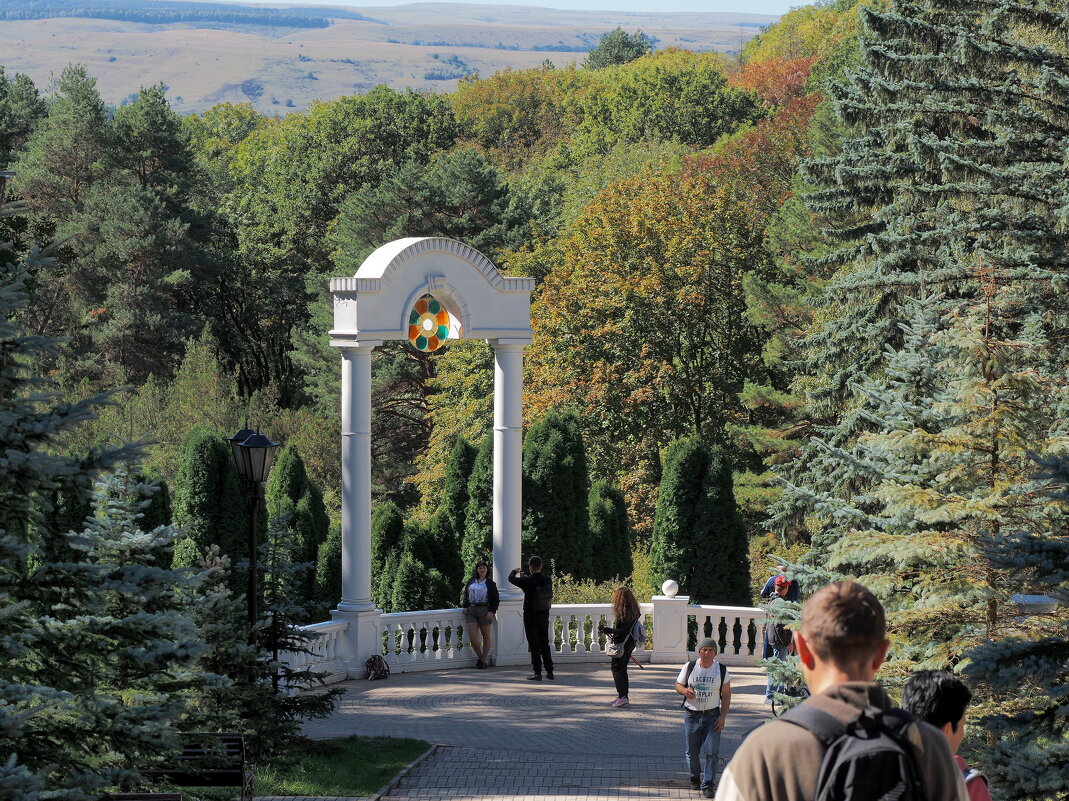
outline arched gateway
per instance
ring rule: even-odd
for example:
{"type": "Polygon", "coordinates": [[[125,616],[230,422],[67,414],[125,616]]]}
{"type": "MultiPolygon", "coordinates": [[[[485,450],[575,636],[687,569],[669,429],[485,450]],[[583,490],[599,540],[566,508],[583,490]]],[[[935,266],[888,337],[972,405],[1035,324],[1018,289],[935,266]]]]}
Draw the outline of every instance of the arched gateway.
{"type": "MultiPolygon", "coordinates": [[[[331,617],[348,621],[349,676],[360,675],[363,658],[376,650],[378,613],[371,598],[371,352],[385,340],[408,340],[421,349],[432,350],[450,338],[486,339],[495,352],[493,547],[494,572],[501,590],[503,611],[519,604],[519,591],[502,579],[520,562],[521,551],[522,383],[522,349],[531,342],[530,303],[534,279],[503,276],[484,255],[464,243],[442,237],[398,239],[377,249],[361,265],[354,277],[331,279],[335,321],[329,340],[342,354],[342,599],[331,617]]],[[[499,632],[495,647],[501,664],[524,661],[523,630],[510,626],[499,632]]]]}

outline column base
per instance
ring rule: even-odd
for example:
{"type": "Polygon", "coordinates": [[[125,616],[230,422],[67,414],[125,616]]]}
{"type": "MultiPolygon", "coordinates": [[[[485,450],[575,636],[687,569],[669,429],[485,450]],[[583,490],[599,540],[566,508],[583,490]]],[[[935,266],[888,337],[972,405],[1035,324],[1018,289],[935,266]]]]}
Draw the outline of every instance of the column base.
{"type": "Polygon", "coordinates": [[[345,609],[340,603],[338,608],[331,611],[331,619],[336,620],[346,620],[349,624],[343,638],[343,653],[338,655],[349,679],[366,678],[364,663],[373,654],[381,652],[380,620],[382,612],[372,606],[370,609],[360,610],[345,609]]]}
{"type": "Polygon", "coordinates": [[[524,632],[522,612],[522,597],[518,599],[502,599],[497,614],[497,623],[493,647],[495,664],[502,666],[512,666],[530,664],[530,657],[524,632]]]}

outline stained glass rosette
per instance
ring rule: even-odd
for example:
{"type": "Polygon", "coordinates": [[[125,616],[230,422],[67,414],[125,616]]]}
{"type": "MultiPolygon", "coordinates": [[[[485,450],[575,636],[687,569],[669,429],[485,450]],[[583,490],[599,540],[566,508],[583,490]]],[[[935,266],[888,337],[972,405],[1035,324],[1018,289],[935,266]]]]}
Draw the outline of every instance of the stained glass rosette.
{"type": "Polygon", "coordinates": [[[450,338],[450,331],[453,326],[449,312],[432,296],[428,294],[420,298],[410,311],[408,336],[411,344],[420,351],[429,352],[437,350],[450,338]]]}

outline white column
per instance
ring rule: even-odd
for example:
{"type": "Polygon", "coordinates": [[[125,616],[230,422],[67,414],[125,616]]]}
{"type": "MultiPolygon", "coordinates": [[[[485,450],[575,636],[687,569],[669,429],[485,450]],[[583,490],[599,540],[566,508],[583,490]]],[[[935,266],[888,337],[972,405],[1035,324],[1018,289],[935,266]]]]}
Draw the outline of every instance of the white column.
{"type": "Polygon", "coordinates": [[[491,341],[495,356],[493,528],[493,570],[503,600],[521,597],[521,591],[507,582],[507,575],[513,568],[521,566],[522,464],[522,409],[523,353],[527,340],[498,339],[491,341]]]}
{"type": "Polygon", "coordinates": [[[689,596],[660,596],[656,595],[651,598],[653,605],[653,646],[649,661],[654,664],[680,664],[688,659],[687,642],[687,626],[689,607],[689,596]]]}
{"type": "Polygon", "coordinates": [[[371,559],[371,358],[374,347],[382,343],[374,341],[348,344],[342,347],[341,405],[342,491],[341,529],[342,539],[342,598],[337,607],[340,612],[358,612],[372,609],[370,564],[371,559]]]}

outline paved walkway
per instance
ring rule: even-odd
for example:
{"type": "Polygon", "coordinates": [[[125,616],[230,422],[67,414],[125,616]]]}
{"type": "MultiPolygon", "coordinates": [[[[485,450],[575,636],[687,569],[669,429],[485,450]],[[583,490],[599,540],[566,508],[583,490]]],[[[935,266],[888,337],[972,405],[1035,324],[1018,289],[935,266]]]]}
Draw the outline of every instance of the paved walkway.
{"type": "MultiPolygon", "coordinates": [[[[679,666],[647,665],[644,670],[631,665],[630,707],[613,710],[609,705],[615,694],[607,664],[560,665],[554,681],[528,682],[529,668],[460,669],[398,674],[383,682],[353,681],[341,684],[346,689],[332,717],[306,723],[305,734],[316,739],[354,734],[422,739],[439,746],[432,755],[415,766],[383,797],[389,801],[436,801],[440,799],[499,799],[503,801],[540,801],[606,798],[624,796],[663,799],[700,799],[691,789],[682,763],[681,699],[672,689],[679,666]]],[[[763,701],[764,675],[756,666],[728,666],[733,676],[733,703],[722,738],[721,757],[725,763],[748,732],[771,717],[763,701]]]]}

